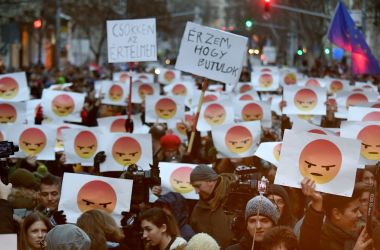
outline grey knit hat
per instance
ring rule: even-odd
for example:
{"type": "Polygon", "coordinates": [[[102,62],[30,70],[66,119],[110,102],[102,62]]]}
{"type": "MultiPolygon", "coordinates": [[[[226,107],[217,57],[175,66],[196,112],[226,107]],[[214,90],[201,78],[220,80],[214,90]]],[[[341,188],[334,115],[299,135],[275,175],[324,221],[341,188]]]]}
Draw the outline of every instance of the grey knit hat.
{"type": "Polygon", "coordinates": [[[91,246],[91,241],[89,237],[82,229],[77,226],[73,224],[65,224],[56,226],[51,230],[50,230],[46,236],[47,250],[69,250],[73,249],[84,250],[90,250],[91,246]]]}
{"type": "Polygon", "coordinates": [[[190,182],[201,181],[212,181],[217,179],[218,177],[218,175],[210,166],[206,165],[197,165],[192,171],[190,175],[190,182]]]}
{"type": "Polygon", "coordinates": [[[245,218],[246,222],[249,217],[257,215],[258,209],[259,211],[259,215],[264,216],[268,218],[274,222],[274,224],[277,224],[279,219],[279,212],[274,204],[267,198],[259,195],[249,200],[246,206],[245,213],[245,218]]]}

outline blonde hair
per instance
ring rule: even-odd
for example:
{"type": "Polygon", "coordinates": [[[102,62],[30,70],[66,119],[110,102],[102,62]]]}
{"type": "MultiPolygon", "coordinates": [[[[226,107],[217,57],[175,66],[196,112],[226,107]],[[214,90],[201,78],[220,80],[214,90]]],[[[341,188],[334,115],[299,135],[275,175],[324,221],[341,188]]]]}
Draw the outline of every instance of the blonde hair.
{"type": "Polygon", "coordinates": [[[209,235],[205,233],[197,233],[199,234],[195,234],[188,242],[185,248],[183,249],[188,250],[220,250],[220,248],[218,244],[215,240],[214,238],[213,238],[209,235]]]}
{"type": "Polygon", "coordinates": [[[102,210],[94,209],[95,210],[90,210],[82,214],[78,219],[76,224],[80,228],[87,233],[91,240],[91,250],[107,250],[106,242],[109,240],[110,241],[120,242],[124,239],[124,235],[122,231],[118,226],[113,218],[109,214],[102,210]]]}

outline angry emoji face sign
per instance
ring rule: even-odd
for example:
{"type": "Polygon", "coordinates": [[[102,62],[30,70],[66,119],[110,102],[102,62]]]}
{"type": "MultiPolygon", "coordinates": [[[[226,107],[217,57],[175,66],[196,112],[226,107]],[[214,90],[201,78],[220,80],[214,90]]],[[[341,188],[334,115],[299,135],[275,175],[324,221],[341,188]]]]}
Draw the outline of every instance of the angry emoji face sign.
{"type": "Polygon", "coordinates": [[[45,133],[41,130],[37,128],[27,128],[20,134],[19,139],[19,145],[21,149],[26,155],[31,156],[35,156],[42,152],[44,149],[47,143],[47,139],[45,133]]]}
{"type": "Polygon", "coordinates": [[[246,127],[242,126],[235,126],[230,128],[227,132],[225,136],[225,144],[231,152],[239,154],[246,152],[253,144],[253,137],[251,133],[246,127]]]}
{"type": "Polygon", "coordinates": [[[70,115],[73,111],[75,107],[75,105],[74,101],[70,95],[65,94],[61,94],[54,97],[54,99],[52,101],[52,111],[58,116],[62,117],[70,115]]]}

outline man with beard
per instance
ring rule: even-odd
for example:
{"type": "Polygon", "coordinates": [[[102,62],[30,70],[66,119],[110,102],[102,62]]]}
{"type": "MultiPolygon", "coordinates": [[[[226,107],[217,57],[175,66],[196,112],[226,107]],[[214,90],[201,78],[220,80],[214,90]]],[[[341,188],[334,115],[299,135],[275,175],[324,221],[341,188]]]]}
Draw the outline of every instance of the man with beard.
{"type": "Polygon", "coordinates": [[[194,207],[190,220],[190,224],[196,233],[206,233],[213,237],[223,249],[232,243],[233,235],[231,228],[232,215],[228,215],[224,213],[223,206],[227,199],[230,184],[237,180],[235,174],[228,174],[224,173],[219,175],[210,167],[206,165],[197,165],[192,171],[190,177],[190,181],[200,199],[194,207]]]}

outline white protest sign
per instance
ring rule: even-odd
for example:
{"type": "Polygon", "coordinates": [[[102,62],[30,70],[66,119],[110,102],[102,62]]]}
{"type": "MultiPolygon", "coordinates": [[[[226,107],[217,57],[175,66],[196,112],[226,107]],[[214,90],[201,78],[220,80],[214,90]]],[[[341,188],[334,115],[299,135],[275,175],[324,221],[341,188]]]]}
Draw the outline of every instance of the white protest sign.
{"type": "Polygon", "coordinates": [[[361,141],[361,152],[360,163],[370,165],[375,165],[380,159],[380,121],[374,122],[375,121],[364,122],[360,122],[348,121],[350,122],[343,121],[341,125],[341,130],[340,135],[341,137],[357,139],[361,141]]]}
{"type": "Polygon", "coordinates": [[[8,124],[9,125],[5,124],[5,125],[0,124],[0,142],[3,141],[9,140],[7,138],[7,134],[9,133],[8,131],[13,128],[13,126],[8,124]]]}
{"type": "Polygon", "coordinates": [[[261,142],[259,146],[254,155],[266,161],[267,161],[276,166],[278,166],[281,152],[282,142],[261,142]]]}
{"type": "Polygon", "coordinates": [[[274,91],[278,89],[279,87],[279,82],[280,76],[278,71],[272,72],[267,72],[253,71],[251,74],[251,82],[254,87],[255,91],[274,91]]]}
{"type": "Polygon", "coordinates": [[[107,154],[105,162],[100,165],[100,172],[115,171],[125,171],[131,164],[136,164],[140,170],[150,170],[149,164],[152,164],[153,159],[152,148],[152,141],[151,134],[141,134],[119,133],[110,133],[102,142],[105,146],[107,154]]]}
{"type": "Polygon", "coordinates": [[[179,54],[174,68],[225,83],[234,83],[238,81],[242,69],[242,65],[247,46],[247,38],[196,24],[188,21],[182,39],[179,54]]]}
{"type": "Polygon", "coordinates": [[[298,86],[315,87],[325,87],[327,84],[327,80],[323,78],[311,78],[305,77],[307,78],[300,79],[297,83],[298,86]]]}
{"type": "Polygon", "coordinates": [[[63,120],[67,121],[80,122],[82,121],[81,114],[82,109],[84,104],[85,94],[63,91],[57,91],[44,89],[43,91],[41,105],[43,110],[43,114],[47,117],[53,120],[63,120]]]}
{"type": "Polygon", "coordinates": [[[349,107],[347,120],[350,121],[380,121],[380,108],[361,107],[357,107],[355,106],[353,107],[349,107]]]}
{"type": "Polygon", "coordinates": [[[251,82],[239,82],[235,84],[234,91],[236,93],[244,93],[252,90],[254,91],[253,87],[251,82]]]}
{"type": "Polygon", "coordinates": [[[96,128],[76,128],[64,129],[61,131],[63,140],[65,154],[66,156],[65,164],[71,164],[80,163],[84,166],[93,166],[96,153],[102,151],[102,146],[101,139],[103,135],[100,129],[95,127],[96,128]]]}
{"type": "Polygon", "coordinates": [[[4,74],[0,75],[0,100],[3,101],[9,101],[13,102],[29,100],[30,98],[30,91],[28,86],[25,72],[20,72],[16,73],[4,74]]]}
{"type": "Polygon", "coordinates": [[[319,134],[330,135],[336,135],[335,133],[319,126],[312,124],[304,120],[300,119],[294,119],[293,123],[292,130],[302,132],[306,132],[319,134]]]}
{"type": "Polygon", "coordinates": [[[326,108],[325,104],[327,96],[327,92],[325,88],[317,87],[304,87],[292,86],[288,86],[284,88],[284,100],[286,101],[286,105],[283,110],[283,114],[300,114],[311,115],[309,114],[318,115],[326,115],[326,108]]]}
{"type": "Polygon", "coordinates": [[[209,131],[214,127],[219,126],[224,124],[233,123],[234,119],[234,108],[229,101],[217,101],[215,102],[204,103],[202,106],[197,125],[197,130],[202,132],[209,131]]]}
{"type": "Polygon", "coordinates": [[[299,79],[300,78],[297,73],[297,71],[296,69],[292,69],[288,68],[290,69],[285,69],[280,71],[281,78],[280,83],[283,86],[295,85],[299,79]]]}
{"type": "Polygon", "coordinates": [[[55,153],[54,149],[56,141],[56,130],[54,126],[46,125],[12,125],[12,133],[7,133],[7,140],[11,141],[15,144],[19,146],[20,150],[14,154],[14,158],[15,157],[37,156],[37,160],[55,160],[55,153]]]}
{"type": "Polygon", "coordinates": [[[146,96],[145,101],[146,105],[145,106],[145,121],[147,122],[158,123],[156,122],[166,123],[169,121],[179,121],[183,118],[185,110],[184,99],[180,97],[176,96],[146,96]]]}
{"type": "Polygon", "coordinates": [[[199,198],[190,182],[190,175],[192,171],[198,164],[180,163],[159,162],[160,175],[161,181],[161,186],[163,190],[163,194],[167,193],[167,192],[171,191],[179,193],[187,199],[199,200],[199,198]]]}
{"type": "Polygon", "coordinates": [[[264,127],[271,128],[272,119],[271,108],[270,104],[266,102],[252,101],[237,101],[239,102],[234,102],[235,114],[235,118],[237,118],[242,121],[252,121],[257,120],[261,121],[262,126],[264,127]]]}
{"type": "Polygon", "coordinates": [[[27,120],[26,114],[27,116],[26,107],[26,102],[8,102],[8,103],[0,101],[0,123],[3,124],[10,123],[25,124],[27,120]]]}
{"type": "Polygon", "coordinates": [[[17,234],[0,234],[0,245],[6,247],[7,250],[17,250],[17,234]]]}
{"type": "Polygon", "coordinates": [[[145,61],[157,61],[156,28],[156,21],[153,17],[149,19],[119,20],[107,21],[107,32],[108,54],[108,62],[111,63],[132,62],[145,61]]]}
{"type": "MultiPolygon", "coordinates": [[[[115,116],[100,118],[97,119],[98,124],[101,129],[106,133],[110,132],[115,133],[122,132],[126,132],[126,128],[125,126],[126,120],[128,117],[127,115],[124,115],[120,116],[115,116]]],[[[133,122],[133,133],[141,134],[148,133],[149,131],[149,127],[143,124],[139,115],[132,115],[131,118],[133,122]]]]}
{"type": "Polygon", "coordinates": [[[181,71],[177,70],[170,69],[164,68],[159,68],[158,82],[164,84],[170,84],[174,82],[175,81],[180,81],[181,79],[181,71]]]}
{"type": "Polygon", "coordinates": [[[129,84],[122,84],[114,82],[104,82],[102,86],[102,93],[104,93],[104,97],[101,101],[102,104],[116,105],[119,106],[127,106],[127,100],[129,93],[129,84]]]}
{"type": "Polygon", "coordinates": [[[359,104],[367,103],[372,101],[372,102],[377,100],[377,93],[371,92],[365,92],[345,91],[345,90],[337,93],[335,98],[338,106],[338,110],[339,112],[343,112],[347,110],[349,106],[355,106],[359,104]]]}
{"type": "Polygon", "coordinates": [[[327,83],[326,87],[328,88],[328,92],[332,94],[335,94],[342,91],[349,90],[349,81],[347,80],[331,78],[328,78],[326,79],[327,83]]]}
{"type": "Polygon", "coordinates": [[[252,156],[257,148],[259,142],[261,137],[261,130],[260,121],[248,121],[250,122],[231,123],[219,126],[212,129],[212,137],[214,145],[218,152],[217,158],[242,158],[252,156]]]}
{"type": "Polygon", "coordinates": [[[150,95],[159,95],[160,92],[160,88],[159,84],[148,83],[142,82],[137,82],[132,84],[132,103],[141,103],[145,100],[145,96],[150,95]]]}
{"type": "Polygon", "coordinates": [[[34,99],[26,101],[26,110],[27,120],[27,124],[34,124],[35,122],[35,118],[38,110],[41,106],[41,99],[34,99]]]}
{"type": "Polygon", "coordinates": [[[249,91],[235,95],[234,100],[235,101],[260,101],[260,97],[259,96],[255,90],[249,90],[249,91]]]}
{"type": "Polygon", "coordinates": [[[354,186],[357,168],[360,155],[360,142],[361,141],[333,136],[302,132],[297,132],[290,130],[285,130],[279,163],[274,183],[281,185],[299,188],[301,182],[304,177],[308,177],[316,182],[316,191],[351,197],[354,186]]]}
{"type": "Polygon", "coordinates": [[[99,209],[111,214],[117,223],[120,223],[123,211],[129,211],[130,209],[132,191],[133,181],[128,179],[112,178],[82,174],[64,173],[61,191],[61,196],[59,202],[58,210],[64,210],[68,223],[76,223],[78,217],[85,212],[94,209],[99,209]]]}

